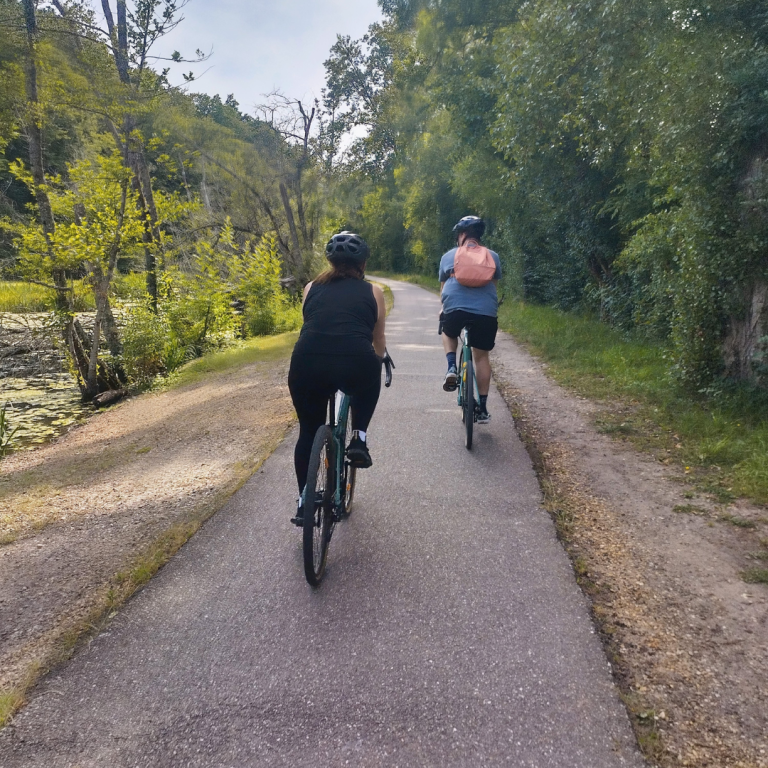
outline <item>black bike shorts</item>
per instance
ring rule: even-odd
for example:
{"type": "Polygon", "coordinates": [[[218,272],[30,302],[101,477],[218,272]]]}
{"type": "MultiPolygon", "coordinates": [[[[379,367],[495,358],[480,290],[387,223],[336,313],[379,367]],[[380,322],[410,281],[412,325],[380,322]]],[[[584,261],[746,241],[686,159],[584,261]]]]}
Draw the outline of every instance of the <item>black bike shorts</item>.
{"type": "Polygon", "coordinates": [[[462,310],[455,310],[448,313],[441,313],[441,320],[443,332],[451,338],[457,338],[463,328],[467,327],[469,335],[468,341],[471,347],[481,350],[490,351],[495,347],[495,339],[498,328],[498,321],[496,317],[481,315],[462,310]]]}

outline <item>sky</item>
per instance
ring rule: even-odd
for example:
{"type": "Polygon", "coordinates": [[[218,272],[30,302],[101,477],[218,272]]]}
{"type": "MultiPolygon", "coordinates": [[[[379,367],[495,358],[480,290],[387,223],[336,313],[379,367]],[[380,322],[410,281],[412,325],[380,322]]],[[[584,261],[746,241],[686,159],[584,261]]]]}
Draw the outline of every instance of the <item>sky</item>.
{"type": "MultiPolygon", "coordinates": [[[[193,58],[196,48],[212,54],[207,62],[193,66],[173,64],[169,77],[174,85],[182,83],[181,72],[193,71],[199,78],[188,87],[189,92],[218,93],[222,99],[233,92],[243,112],[254,114],[254,105],[265,101],[262,95],[277,89],[290,98],[299,98],[306,102],[320,96],[325,80],[324,63],[338,34],[361,38],[371,24],[382,19],[376,0],[206,0],[190,0],[183,10],[184,21],[151,49],[155,55],[168,56],[176,49],[186,58],[193,58]]],[[[156,69],[168,65],[157,61],[156,69]]]]}

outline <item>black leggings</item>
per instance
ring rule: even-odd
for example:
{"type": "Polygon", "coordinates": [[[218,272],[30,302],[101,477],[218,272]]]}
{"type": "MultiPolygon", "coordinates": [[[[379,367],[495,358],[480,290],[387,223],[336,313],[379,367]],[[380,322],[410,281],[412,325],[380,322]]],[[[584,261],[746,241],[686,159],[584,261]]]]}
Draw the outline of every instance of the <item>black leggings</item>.
{"type": "Polygon", "coordinates": [[[381,360],[374,354],[348,356],[311,354],[293,354],[291,361],[288,382],[290,393],[300,422],[300,432],[294,455],[295,469],[300,493],[306,484],[309,459],[315,435],[319,427],[325,423],[329,399],[338,389],[351,396],[352,429],[363,431],[367,429],[376,407],[381,387],[381,360]]]}

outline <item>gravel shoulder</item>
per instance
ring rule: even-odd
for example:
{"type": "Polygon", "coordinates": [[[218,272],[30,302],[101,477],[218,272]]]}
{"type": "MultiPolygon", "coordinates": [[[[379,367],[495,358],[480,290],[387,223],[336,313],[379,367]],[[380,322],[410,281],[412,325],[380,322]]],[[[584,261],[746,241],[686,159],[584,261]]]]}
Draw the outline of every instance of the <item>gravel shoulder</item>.
{"type": "Polygon", "coordinates": [[[644,753],[661,766],[764,768],[768,763],[768,586],[744,583],[740,575],[750,564],[749,553],[760,549],[768,528],[765,510],[739,502],[726,509],[699,495],[693,497],[680,472],[598,432],[593,423],[610,404],[595,403],[571,394],[548,379],[543,364],[502,333],[493,356],[495,378],[535,461],[545,495],[581,585],[591,598],[594,614],[644,753]],[[751,523],[752,528],[732,524],[733,518],[751,523]]]}
{"type": "Polygon", "coordinates": [[[295,417],[287,388],[287,359],[259,362],[219,373],[210,373],[195,383],[162,393],[141,395],[96,416],[59,439],[39,449],[13,454],[0,463],[0,715],[20,704],[24,691],[49,667],[66,657],[79,642],[158,569],[195,530],[248,478],[281,440],[295,417]]]}

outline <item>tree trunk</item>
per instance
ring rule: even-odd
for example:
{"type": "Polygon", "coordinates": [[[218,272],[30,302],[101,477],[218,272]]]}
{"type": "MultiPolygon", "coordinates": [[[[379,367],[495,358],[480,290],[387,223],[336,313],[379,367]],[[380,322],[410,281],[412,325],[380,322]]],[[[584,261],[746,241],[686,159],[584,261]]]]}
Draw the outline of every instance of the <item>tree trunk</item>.
{"type": "Polygon", "coordinates": [[[211,215],[212,209],[206,179],[206,172],[205,157],[201,156],[202,175],[201,182],[201,192],[205,209],[208,214],[211,215]]]}
{"type": "Polygon", "coordinates": [[[279,184],[280,193],[287,219],[293,247],[292,252],[292,260],[296,268],[299,273],[298,277],[303,278],[304,267],[301,248],[295,221],[288,194],[286,187],[282,179],[279,184]]]}
{"type": "Polygon", "coordinates": [[[296,173],[296,185],[297,211],[304,243],[306,248],[311,248],[312,242],[312,238],[308,229],[306,221],[306,217],[303,200],[302,181],[303,161],[300,161],[296,173]]]}
{"type": "Polygon", "coordinates": [[[91,401],[103,391],[122,389],[121,372],[118,361],[114,359],[119,353],[119,343],[109,301],[109,291],[114,275],[120,250],[120,246],[127,201],[128,182],[124,181],[122,187],[122,198],[114,240],[109,245],[106,251],[106,268],[97,260],[91,267],[91,276],[96,306],[92,335],[89,341],[76,320],[71,335],[71,348],[80,374],[79,378],[83,400],[91,401]],[[99,356],[102,324],[104,324],[113,359],[101,360],[99,356]],[[110,341],[109,336],[113,332],[115,337],[110,341]]]}
{"type": "Polygon", "coordinates": [[[78,383],[83,401],[90,402],[98,393],[122,389],[122,383],[113,369],[108,363],[98,358],[98,341],[97,334],[89,335],[76,318],[71,318],[67,325],[66,332],[69,352],[78,372],[78,383]],[[96,356],[92,355],[96,348],[96,356]]]}
{"type": "Polygon", "coordinates": [[[741,316],[731,318],[730,325],[724,344],[723,353],[727,372],[730,377],[740,380],[749,380],[755,377],[752,362],[761,338],[768,334],[768,282],[756,281],[745,291],[744,300],[745,310],[741,316]]]}
{"type": "Polygon", "coordinates": [[[105,339],[109,348],[111,355],[116,358],[122,354],[123,349],[115,319],[111,309],[111,304],[107,295],[102,323],[104,330],[105,339]]]}
{"type": "Polygon", "coordinates": [[[90,402],[99,392],[99,384],[98,380],[99,366],[100,334],[101,321],[103,316],[103,300],[98,290],[97,293],[97,309],[91,335],[91,343],[84,395],[90,402]]]}
{"type": "MultiPolygon", "coordinates": [[[[27,112],[24,126],[28,141],[30,167],[35,187],[34,191],[41,223],[48,245],[48,250],[51,261],[55,266],[55,257],[52,246],[52,237],[55,232],[55,221],[46,188],[43,157],[43,146],[37,80],[36,51],[37,45],[37,26],[34,0],[23,0],[27,38],[27,55],[25,65],[25,87],[27,103],[27,112]]],[[[54,266],[52,270],[53,283],[56,289],[56,308],[62,311],[70,310],[65,270],[54,266]]]]}
{"type": "MultiPolygon", "coordinates": [[[[157,268],[155,252],[152,244],[159,244],[158,217],[147,161],[143,145],[136,133],[136,121],[133,115],[128,114],[123,122],[124,146],[120,148],[125,152],[126,163],[133,171],[144,210],[147,214],[145,260],[147,291],[150,297],[153,311],[157,313],[157,268]]],[[[121,83],[133,91],[138,89],[130,80],[127,20],[126,0],[116,0],[117,16],[117,24],[112,14],[109,0],[102,0],[102,7],[110,36],[116,66],[121,83]]]]}

